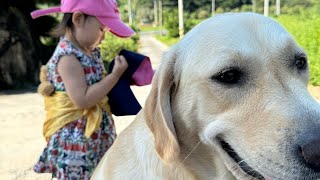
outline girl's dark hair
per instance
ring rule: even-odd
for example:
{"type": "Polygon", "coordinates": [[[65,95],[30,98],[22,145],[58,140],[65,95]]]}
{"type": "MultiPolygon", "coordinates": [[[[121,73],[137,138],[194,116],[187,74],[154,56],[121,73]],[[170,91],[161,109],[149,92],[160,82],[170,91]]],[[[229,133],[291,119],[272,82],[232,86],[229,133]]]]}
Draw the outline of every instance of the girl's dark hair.
{"type": "MultiPolygon", "coordinates": [[[[65,13],[62,20],[50,33],[50,35],[51,35],[58,38],[64,35],[67,30],[69,29],[73,31],[73,24],[72,19],[73,13],[65,13]]],[[[85,18],[85,20],[88,16],[89,15],[83,14],[85,18]]]]}
{"type": "Polygon", "coordinates": [[[72,31],[73,26],[72,19],[73,13],[65,13],[62,20],[50,33],[52,36],[60,38],[58,37],[60,37],[64,35],[67,29],[71,29],[72,31]]]}

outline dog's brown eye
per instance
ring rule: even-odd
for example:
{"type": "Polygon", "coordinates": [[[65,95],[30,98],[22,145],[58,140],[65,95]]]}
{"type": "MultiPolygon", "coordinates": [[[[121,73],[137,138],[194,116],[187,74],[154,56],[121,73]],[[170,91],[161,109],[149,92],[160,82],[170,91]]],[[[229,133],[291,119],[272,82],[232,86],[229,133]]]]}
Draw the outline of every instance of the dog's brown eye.
{"type": "Polygon", "coordinates": [[[295,64],[298,69],[302,70],[306,68],[307,62],[306,58],[302,57],[299,58],[298,57],[295,61],[295,64]]]}
{"type": "Polygon", "coordinates": [[[242,74],[239,70],[235,69],[227,69],[225,70],[224,70],[217,74],[216,76],[212,77],[213,79],[218,81],[222,83],[229,84],[235,84],[239,82],[241,78],[242,74]]]}

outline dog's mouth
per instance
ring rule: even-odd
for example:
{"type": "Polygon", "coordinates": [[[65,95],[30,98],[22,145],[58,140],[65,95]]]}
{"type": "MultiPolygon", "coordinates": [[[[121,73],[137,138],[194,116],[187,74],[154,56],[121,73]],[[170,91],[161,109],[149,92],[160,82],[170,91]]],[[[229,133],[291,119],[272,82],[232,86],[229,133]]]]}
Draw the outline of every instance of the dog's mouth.
{"type": "Polygon", "coordinates": [[[239,165],[239,166],[242,170],[244,172],[248,175],[258,180],[265,180],[266,178],[258,172],[256,171],[247,164],[236,152],[231,146],[231,145],[222,139],[223,138],[218,137],[217,139],[219,142],[222,148],[230,157],[235,163],[239,165]]]}

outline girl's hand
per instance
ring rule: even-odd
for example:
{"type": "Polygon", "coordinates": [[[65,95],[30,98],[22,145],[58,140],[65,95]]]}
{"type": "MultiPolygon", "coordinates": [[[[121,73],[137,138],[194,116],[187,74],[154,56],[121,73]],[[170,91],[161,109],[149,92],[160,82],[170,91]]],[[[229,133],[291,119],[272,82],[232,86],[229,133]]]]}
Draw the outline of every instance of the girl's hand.
{"type": "Polygon", "coordinates": [[[111,73],[112,74],[119,78],[120,78],[125,71],[128,67],[128,64],[124,56],[120,55],[121,56],[117,55],[115,58],[115,63],[113,69],[111,73]]]}

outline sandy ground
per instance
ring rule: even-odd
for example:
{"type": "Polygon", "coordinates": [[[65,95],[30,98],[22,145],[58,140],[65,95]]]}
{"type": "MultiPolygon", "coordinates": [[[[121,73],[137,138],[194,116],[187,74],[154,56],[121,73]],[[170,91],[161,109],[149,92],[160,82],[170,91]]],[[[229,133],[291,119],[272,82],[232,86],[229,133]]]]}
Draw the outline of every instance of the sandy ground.
{"type": "MultiPolygon", "coordinates": [[[[45,114],[42,97],[34,91],[24,92],[12,92],[13,91],[0,95],[0,159],[0,180],[47,180],[51,179],[50,174],[37,174],[32,171],[32,167],[37,160],[46,143],[42,135],[42,127],[45,114]]],[[[152,62],[154,69],[158,66],[159,60],[163,51],[164,51],[168,48],[149,36],[143,36],[141,39],[142,46],[139,52],[149,56],[152,62]]],[[[131,87],[141,105],[144,106],[145,99],[149,93],[151,87],[150,86],[138,87],[131,87]]],[[[127,116],[125,117],[114,117],[116,125],[117,131],[119,133],[131,123],[135,116],[127,116]]],[[[311,93],[320,100],[320,87],[310,88],[311,93]]]]}
{"type": "MultiPolygon", "coordinates": [[[[47,180],[51,179],[51,174],[37,174],[32,171],[32,167],[39,157],[46,144],[45,140],[42,135],[42,127],[45,116],[45,113],[43,103],[43,98],[33,90],[25,92],[21,91],[0,92],[0,163],[0,180],[47,180]]],[[[152,36],[145,35],[141,37],[141,46],[139,52],[150,57],[154,70],[158,66],[160,57],[167,47],[154,39],[152,36]]],[[[132,89],[140,104],[143,106],[146,98],[149,93],[151,85],[140,87],[132,86],[132,89]]],[[[114,116],[117,132],[118,134],[130,124],[134,120],[135,116],[130,116],[118,117],[114,116]]]]}

